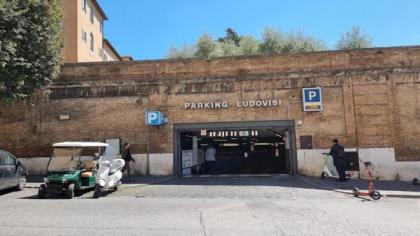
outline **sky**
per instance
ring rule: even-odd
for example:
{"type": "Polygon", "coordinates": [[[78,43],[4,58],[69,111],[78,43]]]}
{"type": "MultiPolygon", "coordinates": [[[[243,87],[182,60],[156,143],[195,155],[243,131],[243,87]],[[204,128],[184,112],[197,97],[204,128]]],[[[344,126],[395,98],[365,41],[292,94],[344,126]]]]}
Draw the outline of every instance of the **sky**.
{"type": "Polygon", "coordinates": [[[301,31],[324,41],[329,49],[334,49],[340,35],[354,26],[358,26],[367,34],[373,38],[373,45],[379,47],[413,45],[420,45],[420,0],[415,0],[250,0],[98,0],[109,19],[105,24],[105,35],[121,55],[131,55],[135,60],[158,59],[164,58],[171,46],[181,47],[186,44],[192,45],[203,33],[208,33],[216,38],[224,35],[226,28],[231,27],[241,35],[250,35],[261,39],[261,34],[266,27],[272,27],[285,32],[294,31],[301,31]]]}

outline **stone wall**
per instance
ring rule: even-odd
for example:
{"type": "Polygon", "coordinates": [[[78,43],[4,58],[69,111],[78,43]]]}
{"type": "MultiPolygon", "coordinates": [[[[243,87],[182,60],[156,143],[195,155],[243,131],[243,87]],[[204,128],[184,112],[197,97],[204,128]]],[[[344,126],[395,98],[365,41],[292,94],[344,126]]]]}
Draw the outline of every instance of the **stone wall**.
{"type": "Polygon", "coordinates": [[[101,141],[107,138],[119,138],[132,144],[133,153],[141,154],[146,152],[146,131],[144,114],[146,109],[164,111],[170,122],[164,127],[150,127],[151,153],[172,153],[172,123],[271,120],[294,120],[302,122],[296,127],[298,148],[300,135],[312,135],[314,149],[324,149],[329,147],[332,138],[339,138],[347,148],[395,148],[397,161],[419,160],[420,135],[420,106],[418,102],[420,94],[420,47],[402,47],[398,48],[378,48],[365,50],[321,52],[272,56],[237,57],[211,59],[191,59],[98,63],[67,64],[63,67],[62,76],[32,100],[5,105],[0,108],[0,148],[8,150],[20,157],[49,156],[51,143],[72,140],[101,141]],[[210,110],[184,110],[184,102],[225,101],[235,104],[237,100],[280,99],[283,105],[275,108],[243,108],[232,106],[228,109],[210,110]],[[322,86],[324,105],[324,112],[302,112],[302,87],[322,86]],[[59,120],[60,115],[69,115],[69,120],[59,120]]]}

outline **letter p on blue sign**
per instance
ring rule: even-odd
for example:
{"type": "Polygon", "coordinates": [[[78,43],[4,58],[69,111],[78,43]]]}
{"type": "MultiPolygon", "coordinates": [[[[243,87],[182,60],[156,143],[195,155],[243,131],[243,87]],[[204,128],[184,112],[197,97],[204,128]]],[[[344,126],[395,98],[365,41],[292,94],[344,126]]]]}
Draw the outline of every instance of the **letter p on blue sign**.
{"type": "Polygon", "coordinates": [[[165,123],[165,118],[162,112],[158,111],[149,111],[147,112],[146,113],[146,125],[154,126],[161,125],[165,123]]]}
{"type": "Polygon", "coordinates": [[[303,93],[302,91],[303,97],[303,105],[304,111],[321,111],[323,110],[322,97],[322,91],[320,87],[316,87],[312,88],[303,88],[303,93]]]}

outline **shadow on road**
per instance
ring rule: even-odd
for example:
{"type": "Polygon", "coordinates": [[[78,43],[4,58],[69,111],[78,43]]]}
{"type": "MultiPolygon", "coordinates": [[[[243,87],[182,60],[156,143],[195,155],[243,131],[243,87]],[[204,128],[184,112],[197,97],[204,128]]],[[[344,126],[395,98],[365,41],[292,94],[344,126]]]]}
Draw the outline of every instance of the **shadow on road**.
{"type": "MultiPolygon", "coordinates": [[[[353,187],[357,187],[357,188],[366,190],[368,187],[368,181],[366,180],[357,179],[351,180],[347,182],[341,183],[343,182],[337,182],[331,178],[324,179],[312,177],[304,177],[304,179],[310,182],[323,187],[331,189],[352,190],[353,187]]],[[[420,193],[420,187],[412,184],[408,182],[396,181],[388,181],[378,180],[373,182],[376,190],[383,191],[390,191],[409,192],[413,192],[420,193]]]]}

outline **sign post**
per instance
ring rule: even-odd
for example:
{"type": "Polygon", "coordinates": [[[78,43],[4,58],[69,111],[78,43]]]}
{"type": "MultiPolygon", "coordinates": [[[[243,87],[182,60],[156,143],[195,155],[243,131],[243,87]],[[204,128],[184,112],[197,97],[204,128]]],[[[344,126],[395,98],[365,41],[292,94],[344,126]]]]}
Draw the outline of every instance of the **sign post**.
{"type": "Polygon", "coordinates": [[[149,111],[149,104],[148,102],[146,109],[145,118],[147,137],[147,154],[146,158],[147,164],[146,162],[147,167],[147,171],[146,175],[150,174],[149,166],[150,158],[150,126],[158,126],[166,124],[166,120],[167,120],[163,113],[159,111],[149,111]]]}
{"type": "Polygon", "coordinates": [[[303,107],[304,111],[323,111],[322,92],[321,88],[319,87],[316,87],[312,88],[303,88],[303,107]]]}

